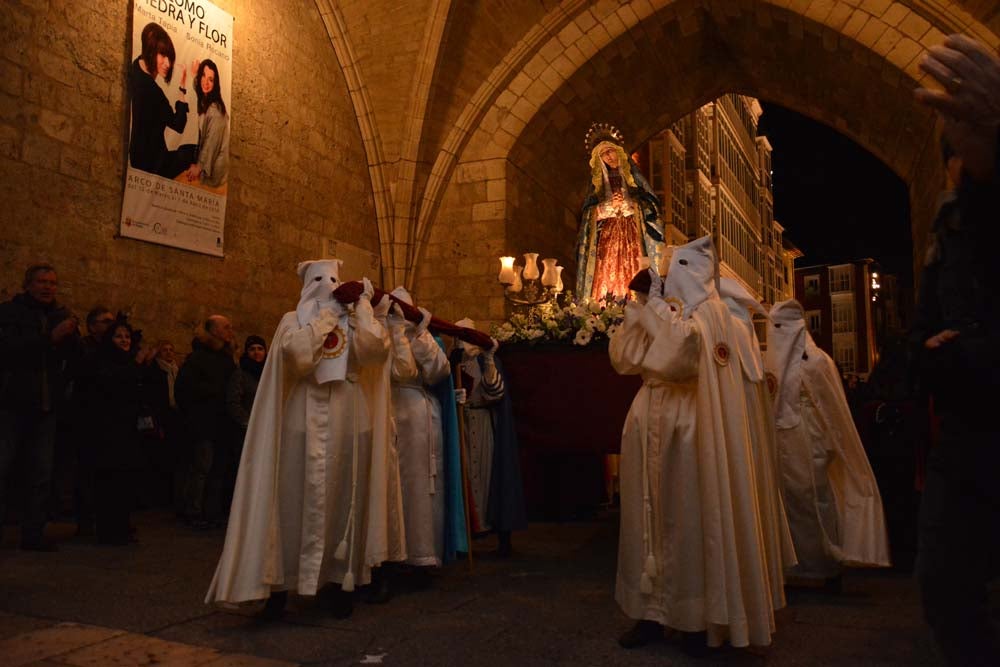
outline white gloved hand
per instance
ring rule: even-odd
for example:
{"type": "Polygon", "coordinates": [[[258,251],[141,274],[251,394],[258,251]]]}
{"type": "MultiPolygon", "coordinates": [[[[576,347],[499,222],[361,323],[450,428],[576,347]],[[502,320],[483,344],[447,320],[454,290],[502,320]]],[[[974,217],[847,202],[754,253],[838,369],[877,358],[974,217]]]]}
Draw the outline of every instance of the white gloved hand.
{"type": "Polygon", "coordinates": [[[372,284],[368,278],[364,277],[362,280],[363,286],[362,292],[360,296],[370,301],[374,293],[374,288],[372,284]]]}
{"type": "Polygon", "coordinates": [[[663,280],[659,274],[657,269],[653,267],[649,267],[647,270],[651,279],[650,287],[648,293],[649,298],[663,298],[663,280]]]}
{"type": "Polygon", "coordinates": [[[462,405],[466,403],[467,399],[467,393],[466,389],[463,388],[459,389],[455,389],[454,394],[455,400],[457,404],[462,405]]]}
{"type": "Polygon", "coordinates": [[[416,329],[416,335],[419,336],[423,334],[428,329],[432,316],[428,310],[422,307],[418,307],[418,309],[422,315],[422,318],[416,329]]]}
{"type": "Polygon", "coordinates": [[[319,311],[317,319],[314,322],[314,328],[316,332],[324,336],[333,331],[339,323],[339,317],[329,308],[324,308],[319,311]]]}
{"type": "Polygon", "coordinates": [[[386,294],[384,294],[381,300],[373,306],[373,313],[376,318],[384,322],[392,304],[391,298],[386,294]]]}

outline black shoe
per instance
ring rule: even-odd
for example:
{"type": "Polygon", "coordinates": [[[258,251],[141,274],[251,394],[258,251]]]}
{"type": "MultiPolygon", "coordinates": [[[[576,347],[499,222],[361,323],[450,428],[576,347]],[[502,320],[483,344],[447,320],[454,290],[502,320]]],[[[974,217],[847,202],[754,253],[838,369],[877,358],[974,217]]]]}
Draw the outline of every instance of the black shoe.
{"type": "Polygon", "coordinates": [[[837,575],[826,579],[823,584],[822,589],[824,593],[839,595],[843,592],[843,576],[839,574],[837,575]]]}
{"type": "Polygon", "coordinates": [[[630,649],[639,647],[663,639],[663,626],[655,621],[647,620],[640,620],[629,630],[620,637],[618,641],[623,648],[630,649]]]}
{"type": "Polygon", "coordinates": [[[58,552],[59,550],[58,546],[54,543],[43,540],[36,541],[22,542],[19,548],[24,551],[47,552],[58,552]]]}
{"type": "Polygon", "coordinates": [[[415,567],[410,576],[410,584],[413,589],[422,591],[431,588],[433,582],[433,578],[430,571],[430,567],[415,567]]]}
{"type": "Polygon", "coordinates": [[[371,583],[366,588],[364,594],[364,601],[369,604],[385,604],[391,599],[390,576],[384,565],[371,570],[371,583]]]}
{"type": "Polygon", "coordinates": [[[344,590],[335,584],[324,588],[320,592],[320,604],[326,610],[335,618],[344,619],[350,616],[353,611],[353,594],[344,590]]]}
{"type": "Polygon", "coordinates": [[[497,558],[502,559],[510,559],[513,553],[511,535],[511,531],[498,531],[498,546],[496,553],[497,558]]]}
{"type": "Polygon", "coordinates": [[[271,593],[262,610],[258,615],[261,620],[270,621],[276,621],[283,617],[288,597],[288,591],[277,591],[271,593]]]}
{"type": "Polygon", "coordinates": [[[130,542],[128,537],[115,536],[117,537],[99,537],[97,541],[99,545],[106,546],[127,546],[130,542]]]}
{"type": "Polygon", "coordinates": [[[712,650],[707,644],[707,632],[682,632],[680,640],[680,648],[687,656],[698,658],[704,657],[710,654],[712,650]]]}

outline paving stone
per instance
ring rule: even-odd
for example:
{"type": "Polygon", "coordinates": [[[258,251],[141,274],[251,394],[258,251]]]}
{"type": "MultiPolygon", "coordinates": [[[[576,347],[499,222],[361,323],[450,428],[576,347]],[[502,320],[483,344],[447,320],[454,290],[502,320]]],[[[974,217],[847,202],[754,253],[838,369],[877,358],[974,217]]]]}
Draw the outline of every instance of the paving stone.
{"type": "Polygon", "coordinates": [[[53,620],[15,614],[0,611],[0,640],[6,639],[13,636],[50,627],[57,623],[53,620]]]}
{"type": "Polygon", "coordinates": [[[122,630],[71,623],[60,623],[51,627],[10,637],[0,642],[0,651],[5,667],[16,667],[69,652],[75,649],[101,643],[106,640],[125,634],[122,630]]]}
{"type": "Polygon", "coordinates": [[[203,667],[292,667],[298,664],[291,662],[241,654],[227,654],[204,664],[203,667]]]}
{"type": "Polygon", "coordinates": [[[153,665],[165,667],[191,667],[207,663],[220,657],[218,651],[208,648],[166,641],[144,635],[129,633],[60,656],[60,662],[77,667],[117,667],[153,665]]]}

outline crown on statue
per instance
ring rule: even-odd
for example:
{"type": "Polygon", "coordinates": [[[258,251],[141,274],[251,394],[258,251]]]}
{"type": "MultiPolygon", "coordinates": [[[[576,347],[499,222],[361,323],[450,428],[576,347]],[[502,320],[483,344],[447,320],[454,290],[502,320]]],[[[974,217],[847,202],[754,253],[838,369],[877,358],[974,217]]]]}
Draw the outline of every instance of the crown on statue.
{"type": "Polygon", "coordinates": [[[610,141],[624,147],[624,139],[622,133],[614,126],[609,123],[603,123],[593,122],[585,135],[585,146],[588,156],[601,141],[610,141]]]}

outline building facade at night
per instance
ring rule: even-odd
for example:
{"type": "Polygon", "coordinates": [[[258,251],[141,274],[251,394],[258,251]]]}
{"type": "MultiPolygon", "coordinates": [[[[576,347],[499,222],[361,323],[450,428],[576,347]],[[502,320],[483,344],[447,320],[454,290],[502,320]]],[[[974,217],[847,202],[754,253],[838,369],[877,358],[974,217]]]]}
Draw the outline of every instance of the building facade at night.
{"type": "Polygon", "coordinates": [[[662,203],[667,242],[676,245],[707,234],[714,236],[719,253],[721,273],[739,280],[764,303],[774,303],[793,296],[794,259],[802,254],[783,239],[783,227],[774,220],[774,203],[771,176],[771,146],[766,137],[756,135],[762,109],[755,98],[733,94],[728,94],[700,107],[642,145],[636,152],[637,161],[662,203]]]}
{"type": "Polygon", "coordinates": [[[844,263],[809,266],[795,269],[795,296],[803,306],[807,328],[817,345],[828,353],[836,363],[842,374],[855,374],[866,379],[877,359],[877,346],[875,306],[881,286],[879,274],[872,259],[867,258],[844,263]]]}

